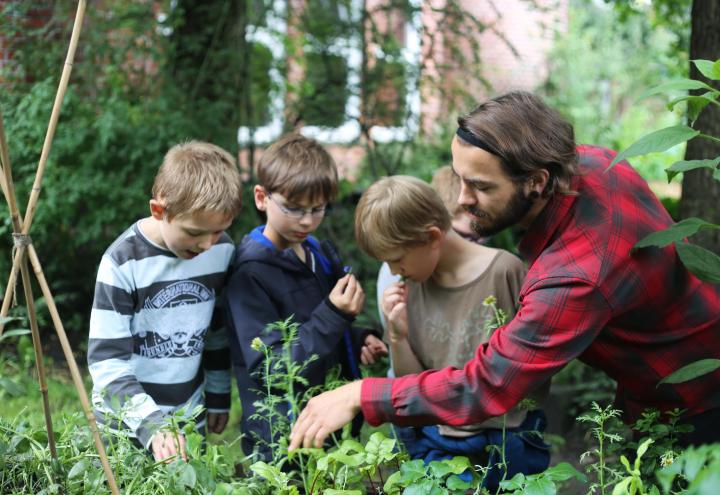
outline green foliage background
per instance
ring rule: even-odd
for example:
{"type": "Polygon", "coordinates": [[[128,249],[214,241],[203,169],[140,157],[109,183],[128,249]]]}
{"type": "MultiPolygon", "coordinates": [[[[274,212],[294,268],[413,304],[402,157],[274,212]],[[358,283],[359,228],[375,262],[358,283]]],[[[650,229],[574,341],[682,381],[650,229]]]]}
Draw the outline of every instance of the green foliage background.
{"type": "MultiPolygon", "coordinates": [[[[190,138],[211,140],[232,152],[239,152],[236,129],[241,125],[260,126],[272,118],[269,101],[280,89],[267,70],[287,74],[283,63],[272,59],[265,46],[245,40],[250,25],[270,27],[274,4],[268,0],[234,2],[186,0],[149,3],[113,0],[88,7],[76,59],[48,165],[32,235],[67,329],[80,352],[84,345],[96,267],[106,246],[135,220],[145,215],[153,177],[168,147],[190,138]]],[[[575,124],[578,140],[622,149],[648,129],[682,116],[666,112],[660,100],[635,101],[642,90],[685,69],[687,33],[658,15],[644,16],[627,7],[614,9],[586,0],[571,0],[568,33],[556,43],[549,80],[541,92],[575,124]]],[[[305,36],[295,39],[276,32],[286,51],[301,50],[313,74],[294,89],[301,98],[289,104],[284,127],[325,118],[338,120],[344,98],[372,91],[388,79],[403,96],[402,77],[417,77],[417,69],[401,62],[399,41],[382,33],[366,19],[340,15],[348,9],[349,0],[311,2],[313,15],[301,16],[305,36]],[[341,36],[359,32],[361,21],[378,37],[385,54],[372,69],[365,71],[357,88],[338,84],[347,68],[339,62],[332,48],[341,36]]],[[[40,28],[28,28],[23,19],[33,7],[29,2],[4,2],[0,35],[12,41],[13,60],[0,68],[3,85],[0,100],[20,202],[24,208],[34,176],[70,32],[75,5],[67,2],[47,3],[52,20],[40,28]]],[[[334,213],[324,221],[317,235],[333,239],[362,282],[368,296],[363,324],[376,326],[375,279],[379,263],[360,253],[353,240],[352,221],[355,204],[364,188],[381,175],[405,173],[429,179],[435,169],[452,161],[449,150],[454,115],[447,118],[436,135],[369,147],[356,184],[344,183],[334,213]]],[[[261,221],[252,204],[250,177],[243,200],[245,207],[229,232],[236,241],[261,221]]],[[[645,176],[654,179],[665,177],[661,171],[683,151],[679,149],[634,162],[645,176]]],[[[10,269],[10,221],[6,214],[0,217],[0,258],[0,285],[10,269]]],[[[364,109],[376,117],[389,117],[400,126],[407,122],[407,107],[400,105],[394,110],[378,106],[364,109]]],[[[466,17],[457,2],[448,2],[446,21],[459,31],[480,27],[460,24],[466,17]]],[[[513,251],[515,238],[509,233],[496,239],[496,245],[513,251]]],[[[414,2],[391,0],[392,6],[412,14],[414,2]]],[[[41,307],[41,323],[46,334],[52,335],[41,307]]],[[[674,19],[687,10],[676,11],[666,18],[674,19]]],[[[472,68],[477,60],[464,60],[472,68]]]]}

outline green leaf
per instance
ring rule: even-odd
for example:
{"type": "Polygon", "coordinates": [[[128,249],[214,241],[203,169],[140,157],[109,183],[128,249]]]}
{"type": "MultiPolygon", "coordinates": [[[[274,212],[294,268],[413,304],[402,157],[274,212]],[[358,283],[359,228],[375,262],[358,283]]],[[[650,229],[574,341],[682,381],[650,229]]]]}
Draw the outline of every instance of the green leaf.
{"type": "Polygon", "coordinates": [[[697,59],[692,61],[700,72],[707,78],[713,80],[720,80],[720,60],[714,62],[709,60],[697,59]]]}
{"type": "Polygon", "coordinates": [[[406,484],[413,482],[419,479],[425,478],[427,474],[424,462],[420,459],[413,460],[404,463],[400,465],[401,481],[406,484]]]}
{"type": "Polygon", "coordinates": [[[196,486],[197,482],[197,478],[195,470],[190,464],[182,464],[179,470],[178,482],[185,487],[192,489],[196,486]]]}
{"type": "Polygon", "coordinates": [[[712,372],[719,368],[720,368],[720,359],[702,359],[685,366],[675,371],[661,380],[657,386],[667,383],[669,384],[682,383],[696,378],[712,372]]]}
{"type": "Polygon", "coordinates": [[[362,491],[358,490],[345,490],[331,489],[327,489],[323,491],[323,495],[362,495],[362,491]]]}
{"type": "Polygon", "coordinates": [[[16,317],[10,317],[4,316],[6,317],[0,317],[0,325],[4,325],[3,326],[10,322],[19,320],[22,318],[16,317]]]}
{"type": "Polygon", "coordinates": [[[616,163],[629,157],[647,154],[648,153],[665,151],[700,134],[700,132],[681,124],[661,129],[644,136],[634,143],[627,149],[617,154],[606,171],[613,167],[616,163]]]}
{"type": "Polygon", "coordinates": [[[467,490],[473,486],[472,482],[467,482],[458,476],[450,476],[447,480],[446,485],[448,489],[453,490],[467,490]]]}
{"type": "Polygon", "coordinates": [[[637,459],[640,459],[647,451],[648,447],[655,441],[651,438],[649,438],[643,442],[638,448],[637,453],[637,459]]]}
{"type": "Polygon", "coordinates": [[[68,479],[74,479],[80,477],[87,471],[90,466],[90,462],[88,458],[84,457],[74,464],[68,474],[68,479]]]}
{"type": "Polygon", "coordinates": [[[554,481],[564,481],[574,477],[574,478],[585,483],[587,479],[585,475],[577,470],[570,464],[566,462],[562,462],[549,468],[541,474],[546,477],[554,481]]]}
{"type": "Polygon", "coordinates": [[[8,339],[12,337],[16,337],[20,335],[26,335],[30,333],[30,332],[31,331],[26,328],[18,328],[14,330],[9,330],[1,335],[0,336],[0,342],[1,342],[6,339],[8,339]]]}
{"type": "Polygon", "coordinates": [[[702,110],[710,103],[716,99],[716,97],[711,95],[711,93],[706,93],[705,95],[697,96],[692,96],[687,99],[687,109],[688,117],[690,121],[691,125],[694,125],[702,110]]]}
{"type": "Polygon", "coordinates": [[[611,495],[627,495],[632,492],[629,491],[629,486],[633,479],[630,477],[626,477],[619,482],[614,488],[611,495]]]}
{"type": "Polygon", "coordinates": [[[10,378],[4,377],[0,377],[0,389],[4,390],[6,393],[12,397],[18,397],[22,396],[26,394],[25,388],[10,378]]]}
{"type": "Polygon", "coordinates": [[[554,495],[557,493],[555,484],[550,480],[546,478],[533,478],[527,480],[524,491],[524,495],[554,495]]]}
{"type": "Polygon", "coordinates": [[[400,471],[396,471],[388,477],[383,488],[386,493],[391,494],[398,493],[401,486],[401,475],[400,471]]]}
{"type": "Polygon", "coordinates": [[[697,89],[702,89],[713,90],[713,88],[701,81],[690,79],[678,79],[680,80],[671,81],[657,86],[646,91],[639,99],[643,99],[656,94],[672,92],[673,91],[685,91],[697,89]]]}
{"type": "Polygon", "coordinates": [[[701,280],[712,283],[720,283],[720,257],[708,250],[697,245],[678,242],[676,248],[678,255],[683,263],[695,276],[701,280]]]}
{"type": "Polygon", "coordinates": [[[683,220],[672,226],[664,230],[652,233],[641,240],[632,248],[633,252],[638,249],[651,246],[660,247],[664,247],[674,242],[679,242],[692,235],[702,228],[720,228],[720,225],[713,224],[701,219],[694,217],[683,220]]]}
{"type": "Polygon", "coordinates": [[[255,474],[266,479],[267,480],[272,482],[276,482],[280,474],[280,470],[275,466],[270,465],[262,461],[260,461],[251,465],[250,468],[255,474]]]}
{"type": "Polygon", "coordinates": [[[451,472],[450,466],[443,461],[431,461],[428,466],[428,470],[433,477],[438,478],[442,478],[451,472]]]}
{"type": "Polygon", "coordinates": [[[512,490],[518,490],[522,489],[525,483],[525,475],[522,473],[518,473],[509,480],[501,481],[499,485],[502,489],[507,491],[512,490]]]}
{"type": "Polygon", "coordinates": [[[626,456],[622,455],[620,457],[621,464],[625,467],[627,472],[631,472],[631,468],[629,462],[629,461],[626,456]]]}
{"type": "Polygon", "coordinates": [[[472,468],[472,465],[468,458],[463,456],[456,456],[451,459],[444,461],[449,467],[453,474],[461,474],[466,470],[472,468]]]}
{"type": "Polygon", "coordinates": [[[696,160],[682,160],[675,163],[666,169],[669,183],[677,174],[697,169],[704,168],[718,172],[720,171],[717,167],[720,162],[720,156],[714,159],[696,160]]]}

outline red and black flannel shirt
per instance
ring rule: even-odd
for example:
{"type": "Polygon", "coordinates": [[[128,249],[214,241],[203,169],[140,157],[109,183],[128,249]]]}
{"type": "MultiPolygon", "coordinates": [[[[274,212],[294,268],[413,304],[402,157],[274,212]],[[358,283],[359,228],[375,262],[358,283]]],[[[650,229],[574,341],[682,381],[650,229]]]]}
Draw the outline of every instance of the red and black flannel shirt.
{"type": "Polygon", "coordinates": [[[641,249],[631,255],[630,248],[647,235],[672,225],[672,220],[645,182],[625,161],[604,173],[615,153],[601,147],[579,146],[581,176],[574,177],[572,185],[578,195],[556,195],[529,228],[519,247],[530,267],[519,297],[520,308],[515,318],[495,332],[489,342],[478,347],[474,358],[461,369],[450,368],[392,379],[368,378],[362,384],[362,412],[372,426],[388,421],[399,425],[441,424],[459,425],[483,422],[491,416],[501,416],[575,357],[601,370],[617,381],[616,406],[624,411],[626,421],[634,421],[646,407],[666,410],[677,407],[687,409],[687,416],[720,407],[720,370],[683,384],[658,386],[658,381],[683,366],[704,358],[720,358],[720,285],[701,282],[684,268],[673,247],[641,249]]]}

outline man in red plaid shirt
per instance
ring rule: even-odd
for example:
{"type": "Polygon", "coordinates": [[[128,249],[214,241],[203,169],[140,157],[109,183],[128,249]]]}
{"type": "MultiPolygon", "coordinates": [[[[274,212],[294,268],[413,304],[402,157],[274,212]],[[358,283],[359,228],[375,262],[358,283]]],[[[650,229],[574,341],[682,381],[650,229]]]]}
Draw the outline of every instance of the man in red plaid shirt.
{"type": "Polygon", "coordinates": [[[400,426],[438,424],[459,425],[483,422],[490,417],[502,415],[574,358],[603,370],[617,382],[616,407],[623,411],[626,422],[633,422],[645,408],[686,410],[683,421],[693,425],[696,431],[684,439],[687,445],[720,441],[720,369],[684,383],[657,385],[662,379],[682,367],[701,359],[720,358],[720,285],[699,281],[681,263],[673,246],[641,249],[631,254],[631,248],[650,233],[670,227],[672,220],[644,181],[625,161],[607,170],[616,153],[603,148],[575,145],[572,126],[539,98],[524,92],[512,92],[489,101],[459,120],[459,128],[452,142],[453,170],[463,181],[459,201],[474,217],[473,228],[484,237],[516,224],[527,229],[519,246],[530,267],[519,297],[520,309],[514,319],[495,332],[489,342],[479,347],[474,358],[461,369],[450,368],[392,379],[371,377],[314,397],[300,415],[292,433],[290,447],[320,445],[325,437],[352,419],[361,410],[372,426],[388,421],[400,426]]]}

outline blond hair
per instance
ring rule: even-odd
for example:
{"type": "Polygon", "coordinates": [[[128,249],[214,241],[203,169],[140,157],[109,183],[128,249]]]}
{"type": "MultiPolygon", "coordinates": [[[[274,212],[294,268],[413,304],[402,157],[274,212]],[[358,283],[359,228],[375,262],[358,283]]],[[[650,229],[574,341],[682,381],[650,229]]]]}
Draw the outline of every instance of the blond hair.
{"type": "Polygon", "coordinates": [[[152,193],[154,198],[163,202],[168,218],[204,211],[218,212],[234,217],[240,212],[242,197],[242,180],[234,158],[228,152],[213,144],[199,141],[191,141],[175,145],[167,152],[155,178],[152,193]]]}
{"type": "Polygon", "coordinates": [[[329,202],[336,198],[338,186],[338,174],[335,162],[328,152],[316,141],[305,137],[297,133],[291,133],[284,136],[269,147],[263,152],[257,167],[257,176],[258,184],[268,192],[278,192],[291,201],[304,199],[319,200],[329,202]]]}
{"type": "Polygon", "coordinates": [[[446,233],[451,227],[450,214],[436,191],[427,183],[417,178],[409,176],[393,176],[380,179],[370,186],[363,194],[357,206],[355,214],[355,235],[357,243],[362,250],[373,257],[382,259],[384,254],[393,249],[411,247],[426,244],[430,239],[429,229],[436,226],[446,233]]]}
{"type": "Polygon", "coordinates": [[[454,172],[450,165],[446,165],[436,170],[432,178],[430,185],[433,187],[440,197],[451,216],[454,217],[457,213],[463,209],[461,205],[457,204],[461,188],[460,179],[454,172]]]}

